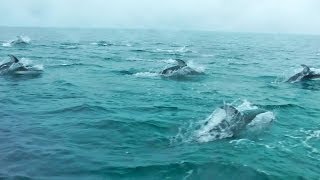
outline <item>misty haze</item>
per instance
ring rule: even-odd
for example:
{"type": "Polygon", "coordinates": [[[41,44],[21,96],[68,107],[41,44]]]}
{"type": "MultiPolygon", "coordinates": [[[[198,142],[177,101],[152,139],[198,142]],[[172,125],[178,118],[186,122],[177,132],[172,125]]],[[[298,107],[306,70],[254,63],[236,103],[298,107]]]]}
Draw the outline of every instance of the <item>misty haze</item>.
{"type": "Polygon", "coordinates": [[[320,1],[314,0],[112,0],[0,0],[0,179],[172,179],[176,180],[247,179],[319,179],[320,141],[319,121],[320,117],[320,20],[320,1]]]}

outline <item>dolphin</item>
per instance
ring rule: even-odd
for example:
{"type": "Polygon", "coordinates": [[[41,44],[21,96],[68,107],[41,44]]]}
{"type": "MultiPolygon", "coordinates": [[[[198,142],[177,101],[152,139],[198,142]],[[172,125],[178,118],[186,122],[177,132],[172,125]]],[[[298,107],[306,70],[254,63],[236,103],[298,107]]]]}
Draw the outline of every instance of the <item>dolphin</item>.
{"type": "Polygon", "coordinates": [[[17,39],[10,42],[11,45],[24,45],[28,44],[28,42],[24,40],[22,36],[17,36],[17,39]]]}
{"type": "MultiPolygon", "coordinates": [[[[223,119],[217,124],[209,130],[209,133],[215,133],[216,138],[220,138],[222,132],[223,133],[224,132],[229,134],[228,138],[229,137],[233,137],[236,136],[251,122],[255,119],[257,115],[267,112],[266,110],[260,109],[246,110],[241,112],[234,107],[230,105],[226,105],[219,107],[224,110],[225,110],[226,115],[227,116],[223,119]]],[[[208,123],[207,121],[205,125],[209,124],[208,123]]]]}
{"type": "Polygon", "coordinates": [[[292,83],[300,81],[309,80],[317,78],[320,78],[320,74],[315,73],[315,72],[310,70],[310,69],[307,65],[301,64],[301,65],[303,68],[304,69],[300,72],[289,78],[286,82],[292,83]]]}
{"type": "Polygon", "coordinates": [[[175,60],[178,64],[178,65],[171,67],[170,67],[166,69],[161,72],[162,75],[171,75],[173,73],[183,69],[183,70],[187,70],[185,72],[188,74],[200,74],[200,73],[196,71],[188,66],[187,66],[186,62],[180,59],[175,59],[175,60]]]}
{"type": "Polygon", "coordinates": [[[21,63],[18,58],[13,55],[8,55],[10,58],[10,62],[5,63],[1,65],[0,66],[0,72],[3,73],[16,73],[27,72],[31,72],[33,71],[31,66],[26,66],[21,63]]]}

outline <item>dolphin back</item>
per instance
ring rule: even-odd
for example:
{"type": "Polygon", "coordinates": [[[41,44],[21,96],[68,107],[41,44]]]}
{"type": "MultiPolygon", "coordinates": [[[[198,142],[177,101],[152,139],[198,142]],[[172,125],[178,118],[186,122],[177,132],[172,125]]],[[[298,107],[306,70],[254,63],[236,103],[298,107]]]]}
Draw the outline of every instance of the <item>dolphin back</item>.
{"type": "Polygon", "coordinates": [[[179,65],[171,67],[170,67],[162,71],[161,74],[168,74],[174,72],[172,71],[176,71],[182,68],[180,67],[182,66],[177,66],[179,65]]]}
{"type": "Polygon", "coordinates": [[[289,78],[286,82],[292,83],[295,82],[299,81],[303,79],[310,74],[310,68],[307,66],[303,64],[300,65],[303,67],[303,70],[300,72],[296,74],[289,78]]]}
{"type": "Polygon", "coordinates": [[[301,65],[303,68],[304,69],[300,72],[289,78],[286,82],[290,82],[290,83],[304,80],[308,80],[313,79],[320,78],[320,74],[318,74],[313,71],[311,71],[311,70],[307,65],[301,64],[301,65]]]}
{"type": "Polygon", "coordinates": [[[241,113],[243,113],[243,118],[246,124],[248,124],[254,119],[255,119],[256,116],[263,113],[267,112],[266,110],[262,109],[256,109],[252,110],[248,110],[241,113]]]}

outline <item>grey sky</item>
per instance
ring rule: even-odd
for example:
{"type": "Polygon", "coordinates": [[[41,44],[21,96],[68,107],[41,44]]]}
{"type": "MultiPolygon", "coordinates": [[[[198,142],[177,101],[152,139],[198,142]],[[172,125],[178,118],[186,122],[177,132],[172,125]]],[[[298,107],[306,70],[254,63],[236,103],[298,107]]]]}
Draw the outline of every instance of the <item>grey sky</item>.
{"type": "Polygon", "coordinates": [[[196,29],[222,31],[235,31],[268,32],[311,33],[320,34],[320,0],[0,0],[0,26],[35,26],[66,27],[108,27],[131,28],[153,28],[176,29],[196,29]]]}

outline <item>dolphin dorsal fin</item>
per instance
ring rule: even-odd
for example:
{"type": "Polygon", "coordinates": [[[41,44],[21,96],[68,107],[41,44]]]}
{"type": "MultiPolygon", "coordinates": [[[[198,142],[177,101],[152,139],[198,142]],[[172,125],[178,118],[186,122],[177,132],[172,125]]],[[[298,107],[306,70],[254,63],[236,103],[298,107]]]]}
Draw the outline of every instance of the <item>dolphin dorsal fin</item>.
{"type": "Polygon", "coordinates": [[[16,59],[16,57],[12,55],[7,55],[10,57],[11,61],[11,62],[18,63],[19,61],[17,57],[16,59]]]}
{"type": "Polygon", "coordinates": [[[310,73],[310,69],[307,65],[303,64],[300,65],[303,67],[303,71],[301,71],[305,74],[306,74],[310,73]]]}
{"type": "Polygon", "coordinates": [[[178,63],[179,66],[187,66],[187,64],[185,63],[186,62],[180,59],[175,59],[178,63]]]}
{"type": "Polygon", "coordinates": [[[220,108],[224,109],[226,112],[227,116],[233,116],[240,113],[236,108],[230,105],[225,105],[220,108]]]}

